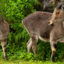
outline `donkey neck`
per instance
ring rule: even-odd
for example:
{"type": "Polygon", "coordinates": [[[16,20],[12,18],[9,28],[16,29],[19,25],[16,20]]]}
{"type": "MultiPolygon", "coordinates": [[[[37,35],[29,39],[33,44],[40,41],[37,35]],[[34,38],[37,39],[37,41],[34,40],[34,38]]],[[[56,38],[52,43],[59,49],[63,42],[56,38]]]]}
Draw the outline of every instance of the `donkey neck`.
{"type": "Polygon", "coordinates": [[[57,28],[63,31],[64,31],[64,22],[58,22],[54,25],[57,27],[59,27],[57,28]]]}

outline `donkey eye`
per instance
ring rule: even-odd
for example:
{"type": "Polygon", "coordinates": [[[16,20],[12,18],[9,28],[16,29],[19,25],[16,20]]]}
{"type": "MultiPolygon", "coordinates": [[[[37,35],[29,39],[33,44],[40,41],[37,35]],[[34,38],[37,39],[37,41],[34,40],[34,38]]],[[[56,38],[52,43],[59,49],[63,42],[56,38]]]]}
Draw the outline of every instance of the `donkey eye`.
{"type": "Polygon", "coordinates": [[[56,12],[56,14],[59,14],[59,12],[56,12]]]}

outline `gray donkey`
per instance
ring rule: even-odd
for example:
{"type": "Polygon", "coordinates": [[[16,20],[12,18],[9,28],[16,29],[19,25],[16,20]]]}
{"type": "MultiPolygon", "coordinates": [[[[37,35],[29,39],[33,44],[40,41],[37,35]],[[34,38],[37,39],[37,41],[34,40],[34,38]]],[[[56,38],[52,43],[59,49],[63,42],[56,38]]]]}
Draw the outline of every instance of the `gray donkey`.
{"type": "MultiPolygon", "coordinates": [[[[22,21],[22,22],[30,36],[30,38],[28,42],[27,43],[27,49],[29,53],[32,46],[32,49],[35,55],[36,53],[36,47],[38,39],[38,38],[44,41],[46,41],[50,42],[50,44],[52,52],[51,57],[51,61],[54,61],[54,57],[56,50],[56,45],[58,41],[60,42],[64,42],[64,23],[60,21],[61,22],[58,22],[52,26],[50,24],[49,26],[49,21],[52,16],[52,13],[47,12],[42,12],[40,11],[33,13],[28,16],[23,20],[22,21]]],[[[61,5],[58,5],[57,9],[59,9],[60,7],[60,11],[63,13],[64,11],[63,10],[61,11],[61,7],[62,9],[61,5]]],[[[62,16],[61,17],[64,17],[64,15],[62,16]]],[[[63,18],[59,18],[61,19],[63,18]]]]}
{"type": "Polygon", "coordinates": [[[3,19],[1,15],[0,16],[0,39],[2,47],[4,54],[5,61],[6,60],[8,60],[6,52],[6,45],[7,41],[6,41],[8,37],[9,33],[9,24],[4,20],[3,19]]]}

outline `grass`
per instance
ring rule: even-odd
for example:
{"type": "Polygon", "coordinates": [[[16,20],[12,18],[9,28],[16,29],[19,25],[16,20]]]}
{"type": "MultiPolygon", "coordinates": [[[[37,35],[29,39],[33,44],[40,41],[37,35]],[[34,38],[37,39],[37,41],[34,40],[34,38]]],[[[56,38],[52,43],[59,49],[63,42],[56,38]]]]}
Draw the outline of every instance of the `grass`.
{"type": "Polygon", "coordinates": [[[0,64],[64,64],[64,61],[62,62],[57,61],[59,62],[53,62],[55,63],[48,61],[30,61],[18,60],[10,61],[6,61],[2,59],[1,61],[0,59],[0,64]]]}

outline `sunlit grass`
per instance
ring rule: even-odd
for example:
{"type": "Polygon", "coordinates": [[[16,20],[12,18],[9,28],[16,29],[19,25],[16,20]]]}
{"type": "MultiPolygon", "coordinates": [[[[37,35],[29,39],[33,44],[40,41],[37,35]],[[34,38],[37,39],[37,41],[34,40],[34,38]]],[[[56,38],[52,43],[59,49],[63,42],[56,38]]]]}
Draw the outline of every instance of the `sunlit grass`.
{"type": "Polygon", "coordinates": [[[1,61],[0,59],[0,64],[64,64],[64,61],[62,62],[57,61],[57,62],[43,61],[29,61],[19,60],[7,61],[6,61],[2,59],[1,61]]]}

